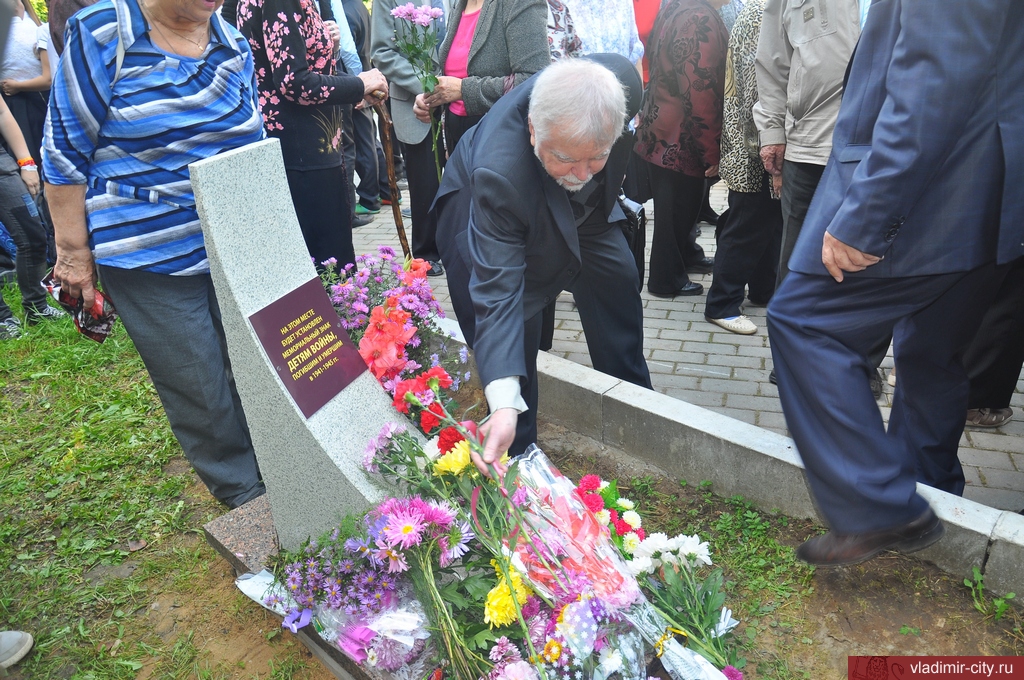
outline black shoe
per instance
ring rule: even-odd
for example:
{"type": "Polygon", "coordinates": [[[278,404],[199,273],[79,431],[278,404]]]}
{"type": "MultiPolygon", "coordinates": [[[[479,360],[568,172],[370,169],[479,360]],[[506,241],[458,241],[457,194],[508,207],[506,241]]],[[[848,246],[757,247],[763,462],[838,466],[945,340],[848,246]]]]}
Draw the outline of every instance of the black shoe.
{"type": "Polygon", "coordinates": [[[718,221],[720,216],[711,209],[710,208],[706,211],[702,211],[698,217],[698,222],[703,222],[717,227],[718,221]]]}
{"type": "Polygon", "coordinates": [[[427,276],[435,277],[436,276],[441,276],[445,274],[444,267],[440,261],[433,261],[427,260],[427,264],[429,264],[430,268],[427,273],[427,276]]]}
{"type": "Polygon", "coordinates": [[[352,225],[353,228],[357,228],[368,225],[374,221],[374,217],[371,215],[357,215],[353,218],[352,225]]]}
{"type": "Polygon", "coordinates": [[[32,308],[26,308],[26,322],[28,326],[33,326],[43,321],[59,320],[68,316],[66,312],[61,309],[45,304],[42,309],[32,308]]]}
{"type": "Polygon", "coordinates": [[[676,291],[669,293],[663,293],[652,291],[648,288],[648,293],[655,297],[666,299],[670,299],[679,296],[693,296],[702,294],[704,290],[703,285],[695,282],[687,282],[684,286],[676,291]]]}
{"type": "Polygon", "coordinates": [[[686,264],[685,268],[688,273],[694,273],[707,274],[712,273],[714,264],[714,258],[710,257],[705,257],[690,264],[686,264]]]}
{"type": "Polygon", "coordinates": [[[837,566],[857,564],[872,558],[886,550],[895,550],[905,553],[911,553],[927,547],[941,539],[945,532],[944,525],[929,507],[920,517],[907,523],[887,529],[854,534],[844,534],[833,531],[807,540],[796,549],[796,555],[801,561],[820,566],[837,566]]]}
{"type": "Polygon", "coordinates": [[[772,369],[770,373],[768,378],[770,383],[774,385],[777,385],[777,379],[776,374],[774,369],[772,369]]]}

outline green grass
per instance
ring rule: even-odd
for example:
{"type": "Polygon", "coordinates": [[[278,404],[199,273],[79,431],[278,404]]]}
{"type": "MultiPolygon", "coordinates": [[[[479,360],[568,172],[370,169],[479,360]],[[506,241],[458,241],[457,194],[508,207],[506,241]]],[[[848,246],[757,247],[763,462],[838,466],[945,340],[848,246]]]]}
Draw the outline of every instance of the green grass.
{"type": "MultiPolygon", "coordinates": [[[[258,674],[242,668],[211,666],[189,633],[165,640],[155,635],[146,614],[157,595],[202,602],[198,583],[220,558],[197,534],[202,524],[225,510],[204,492],[184,493],[194,478],[172,434],[141,359],[120,323],[105,343],[99,344],[78,335],[69,319],[27,328],[24,337],[0,343],[0,628],[28,630],[37,638],[33,652],[14,670],[26,678],[128,679],[147,668],[152,678],[204,678],[253,677],[258,674]]],[[[267,678],[301,677],[304,662],[279,635],[281,652],[267,678]]],[[[20,298],[10,286],[3,294],[16,313],[20,313],[20,298]]],[[[246,604],[242,619],[260,610],[254,603],[246,604]]]]}

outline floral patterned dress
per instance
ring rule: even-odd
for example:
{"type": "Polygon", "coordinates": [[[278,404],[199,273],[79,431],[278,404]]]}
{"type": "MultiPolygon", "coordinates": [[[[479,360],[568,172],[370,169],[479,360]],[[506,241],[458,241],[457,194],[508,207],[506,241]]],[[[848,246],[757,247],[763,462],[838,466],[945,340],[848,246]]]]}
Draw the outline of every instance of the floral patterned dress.
{"type": "Polygon", "coordinates": [[[335,167],[342,165],[342,105],[358,103],[363,97],[363,84],[357,76],[336,75],[332,43],[323,20],[332,18],[329,7],[325,2],[323,18],[314,0],[240,0],[238,7],[238,26],[252,48],[259,87],[259,99],[268,135],[281,139],[285,165],[288,169],[311,170],[335,167]]]}
{"type": "Polygon", "coordinates": [[[728,35],[719,13],[703,0],[668,0],[659,11],[650,38],[650,83],[637,132],[636,152],[649,163],[693,177],[703,177],[706,169],[719,164],[719,143],[722,127],[726,54],[728,35]]]}

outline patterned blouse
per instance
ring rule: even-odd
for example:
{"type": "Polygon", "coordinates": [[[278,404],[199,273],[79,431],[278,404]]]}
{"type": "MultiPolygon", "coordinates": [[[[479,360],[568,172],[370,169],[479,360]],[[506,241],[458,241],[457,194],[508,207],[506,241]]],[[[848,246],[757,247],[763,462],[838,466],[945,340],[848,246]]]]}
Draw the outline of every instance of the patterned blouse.
{"type": "Polygon", "coordinates": [[[568,7],[559,0],[548,0],[548,41],[552,62],[564,58],[582,56],[582,42],[576,33],[568,7]]]}
{"type": "Polygon", "coordinates": [[[337,167],[342,164],[341,137],[342,105],[358,103],[363,97],[363,83],[357,76],[336,75],[332,43],[323,21],[332,18],[328,2],[322,3],[323,19],[314,0],[240,0],[237,11],[239,29],[252,48],[259,85],[259,100],[268,134],[281,140],[285,165],[288,169],[309,170],[337,167]]]}
{"type": "Polygon", "coordinates": [[[106,266],[175,275],[207,274],[209,268],[187,164],[264,138],[250,49],[242,37],[216,14],[212,15],[210,44],[200,59],[168,55],[150,41],[145,19],[136,0],[104,0],[81,11],[68,21],[66,48],[57,66],[44,133],[43,165],[47,182],[58,185],[88,185],[86,207],[90,244],[97,262],[106,266]],[[124,61],[115,81],[117,43],[125,47],[124,61]]]}
{"type": "Polygon", "coordinates": [[[641,120],[637,130],[636,152],[650,163],[694,177],[703,177],[706,169],[719,163],[719,140],[721,135],[726,55],[728,35],[720,14],[703,0],[667,0],[659,12],[650,37],[650,86],[640,115],[641,120]]]}
{"type": "Polygon", "coordinates": [[[752,108],[758,99],[755,65],[759,35],[765,0],[747,0],[734,24],[729,43],[724,105],[724,120],[721,143],[720,176],[734,192],[756,193],[761,190],[765,171],[759,156],[758,132],[753,120],[752,108]]]}

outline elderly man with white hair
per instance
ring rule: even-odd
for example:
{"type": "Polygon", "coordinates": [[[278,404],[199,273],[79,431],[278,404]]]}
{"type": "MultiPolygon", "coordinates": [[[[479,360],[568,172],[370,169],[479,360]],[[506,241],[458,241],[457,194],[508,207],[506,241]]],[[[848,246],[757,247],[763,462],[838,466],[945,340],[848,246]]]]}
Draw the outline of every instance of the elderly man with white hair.
{"type": "Polygon", "coordinates": [[[536,359],[540,341],[542,309],[564,290],[573,292],[595,369],[650,389],[651,382],[643,351],[643,318],[638,271],[620,226],[625,216],[617,201],[632,138],[621,133],[639,108],[643,88],[634,65],[620,55],[593,55],[586,58],[556,62],[500,99],[479,124],[464,136],[448,163],[432,212],[437,220],[438,246],[445,264],[452,302],[465,337],[474,352],[491,415],[484,427],[485,453],[476,464],[495,463],[502,453],[521,454],[536,438],[536,359]]]}

